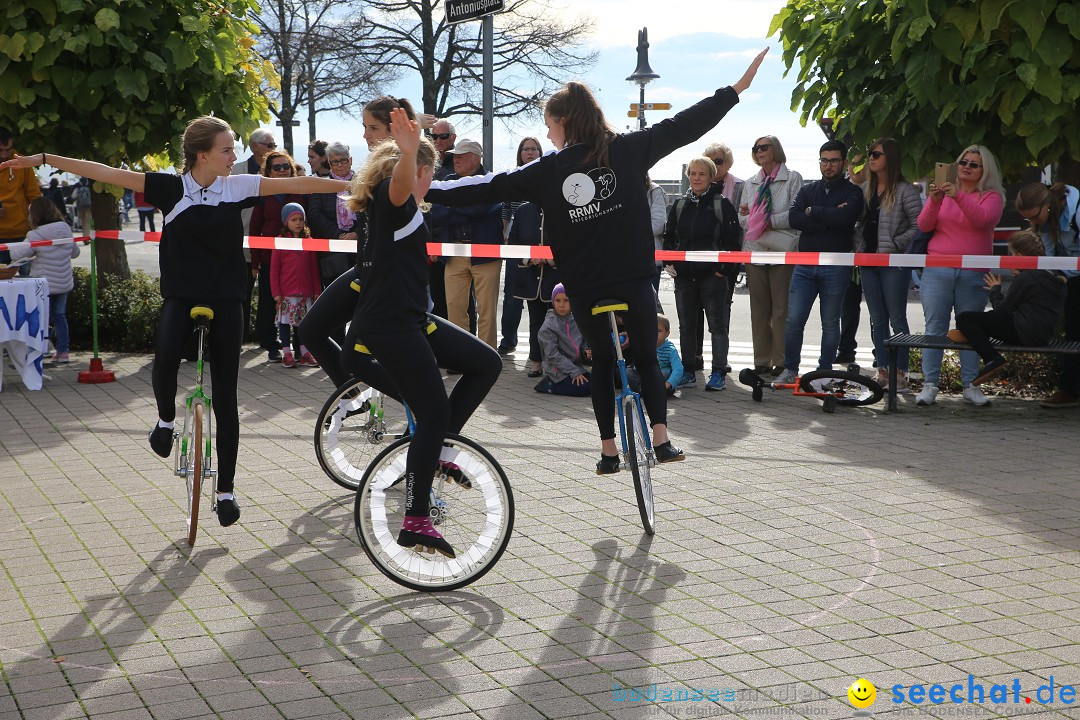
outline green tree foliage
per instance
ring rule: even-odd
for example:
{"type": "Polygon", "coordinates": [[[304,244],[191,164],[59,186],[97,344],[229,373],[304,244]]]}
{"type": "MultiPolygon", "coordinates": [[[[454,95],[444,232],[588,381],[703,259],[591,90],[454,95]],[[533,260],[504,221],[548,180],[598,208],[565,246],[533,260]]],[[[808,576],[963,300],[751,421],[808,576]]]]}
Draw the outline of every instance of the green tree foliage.
{"type": "Polygon", "coordinates": [[[780,32],[788,71],[799,62],[798,83],[792,97],[792,110],[801,109],[803,119],[838,118],[837,135],[849,134],[861,148],[878,137],[893,136],[904,143],[906,173],[910,178],[926,174],[933,161],[953,157],[968,144],[984,144],[996,154],[1007,172],[1016,172],[1034,163],[1041,165],[1080,155],[1080,122],[1076,122],[1080,92],[1080,4],[1042,0],[791,0],[773,19],[769,35],[780,32]]]}
{"type": "MultiPolygon", "coordinates": [[[[215,114],[244,136],[269,118],[268,101],[259,88],[264,76],[275,77],[273,69],[253,51],[255,26],[247,17],[256,7],[255,0],[6,0],[0,4],[0,123],[14,129],[18,148],[25,152],[43,150],[117,166],[125,162],[139,169],[179,163],[183,155],[179,140],[186,123],[199,115],[215,114]]],[[[129,274],[121,242],[106,242],[98,247],[102,273],[129,274]]],[[[115,229],[115,212],[107,212],[110,204],[96,201],[94,218],[97,229],[115,229]]]]}

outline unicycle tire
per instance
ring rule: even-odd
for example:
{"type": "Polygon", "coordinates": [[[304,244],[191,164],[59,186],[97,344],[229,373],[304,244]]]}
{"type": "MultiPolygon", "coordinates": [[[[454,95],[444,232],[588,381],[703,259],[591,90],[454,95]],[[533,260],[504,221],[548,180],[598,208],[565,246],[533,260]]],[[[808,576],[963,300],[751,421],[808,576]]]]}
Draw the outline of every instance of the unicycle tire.
{"type": "Polygon", "coordinates": [[[408,425],[402,408],[395,400],[379,396],[378,392],[362,381],[350,380],[336,389],[319,413],[314,430],[314,448],[320,466],[326,475],[338,485],[350,491],[356,491],[372,459],[393,440],[407,433],[408,425]]]}
{"type": "Polygon", "coordinates": [[[200,503],[204,473],[203,460],[203,406],[201,402],[195,402],[193,409],[193,431],[192,435],[191,460],[186,475],[188,515],[188,525],[187,544],[192,548],[196,541],[200,503]]]}
{"type": "Polygon", "coordinates": [[[651,536],[655,534],[655,518],[653,489],[651,479],[651,460],[644,422],[635,398],[629,396],[625,401],[623,407],[628,447],[628,464],[632,474],[639,513],[645,533],[651,536]]]}
{"type": "Polygon", "coordinates": [[[818,370],[801,376],[798,382],[802,391],[808,393],[826,394],[835,399],[835,403],[842,406],[858,406],[874,404],[881,400],[884,394],[883,388],[875,381],[858,373],[833,370],[818,370]]]}
{"type": "Polygon", "coordinates": [[[496,564],[508,545],[513,529],[515,512],[512,490],[506,474],[492,455],[472,440],[455,434],[447,434],[440,456],[440,469],[434,474],[431,512],[433,524],[455,550],[456,558],[451,559],[438,554],[420,554],[413,548],[398,545],[396,539],[403,521],[406,491],[405,468],[411,437],[398,439],[379,452],[362,477],[353,508],[359,543],[378,570],[393,581],[412,590],[426,592],[455,590],[478,580],[496,564]]]}

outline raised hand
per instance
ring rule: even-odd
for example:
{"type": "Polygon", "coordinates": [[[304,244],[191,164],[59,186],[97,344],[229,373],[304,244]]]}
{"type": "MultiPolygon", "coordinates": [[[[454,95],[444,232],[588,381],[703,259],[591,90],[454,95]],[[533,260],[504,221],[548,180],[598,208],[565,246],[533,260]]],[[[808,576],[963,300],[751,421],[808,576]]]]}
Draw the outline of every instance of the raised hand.
{"type": "Polygon", "coordinates": [[[742,76],[732,87],[736,92],[740,94],[748,88],[749,88],[760,66],[768,52],[770,48],[766,48],[756,56],[742,76]]]}
{"type": "Polygon", "coordinates": [[[421,128],[418,122],[409,119],[407,112],[401,108],[394,108],[390,113],[390,133],[403,153],[415,154],[420,144],[421,128]]]}

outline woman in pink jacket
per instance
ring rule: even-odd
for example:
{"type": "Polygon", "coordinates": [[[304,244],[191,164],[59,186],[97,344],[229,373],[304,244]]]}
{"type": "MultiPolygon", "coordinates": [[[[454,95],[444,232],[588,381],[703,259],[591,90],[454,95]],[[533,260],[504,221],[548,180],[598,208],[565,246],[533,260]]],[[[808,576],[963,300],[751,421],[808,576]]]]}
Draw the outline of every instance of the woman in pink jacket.
{"type": "MultiPolygon", "coordinates": [[[[919,230],[933,233],[928,248],[927,255],[993,255],[993,232],[1002,214],[1004,198],[1000,172],[994,156],[984,146],[974,145],[964,150],[957,160],[957,183],[946,182],[941,188],[931,183],[929,196],[918,218],[919,230]]],[[[926,267],[923,272],[920,293],[924,310],[926,334],[944,336],[950,328],[953,313],[980,312],[985,308],[988,296],[983,277],[985,270],[926,267]]],[[[936,401],[943,350],[924,349],[922,353],[923,388],[915,400],[918,405],[931,405],[936,401]]],[[[964,401],[976,405],[986,405],[990,400],[972,383],[979,371],[979,355],[972,351],[961,351],[960,356],[964,401]]]]}
{"type": "MultiPolygon", "coordinates": [[[[317,367],[318,363],[303,344],[298,331],[298,326],[321,291],[321,283],[317,260],[314,252],[276,249],[272,252],[270,268],[270,280],[271,290],[278,309],[277,322],[281,325],[290,326],[292,331],[292,343],[301,364],[317,367]]],[[[284,237],[310,237],[310,231],[306,224],[306,212],[299,203],[287,203],[281,211],[284,237]]],[[[292,348],[285,347],[282,359],[283,366],[289,368],[298,367],[292,348]]],[[[282,344],[287,344],[287,336],[282,331],[282,344]]]]}

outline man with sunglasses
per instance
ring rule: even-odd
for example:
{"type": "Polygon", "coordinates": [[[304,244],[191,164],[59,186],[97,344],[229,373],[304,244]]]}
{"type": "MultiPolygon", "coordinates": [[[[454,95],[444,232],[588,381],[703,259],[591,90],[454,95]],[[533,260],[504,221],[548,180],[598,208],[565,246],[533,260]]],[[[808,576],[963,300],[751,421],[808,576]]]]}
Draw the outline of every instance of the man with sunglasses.
{"type": "MultiPolygon", "coordinates": [[[[852,252],[855,225],[862,213],[864,202],[861,190],[845,177],[846,146],[841,141],[831,140],[820,147],[819,158],[822,179],[805,185],[798,192],[789,213],[790,226],[801,231],[798,248],[799,252],[852,252]]],[[[822,331],[821,350],[818,369],[831,369],[836,357],[840,338],[840,316],[852,269],[847,266],[802,265],[795,267],[789,287],[788,313],[785,331],[784,370],[777,379],[777,383],[792,383],[798,377],[804,330],[815,299],[819,296],[822,331]]]]}

